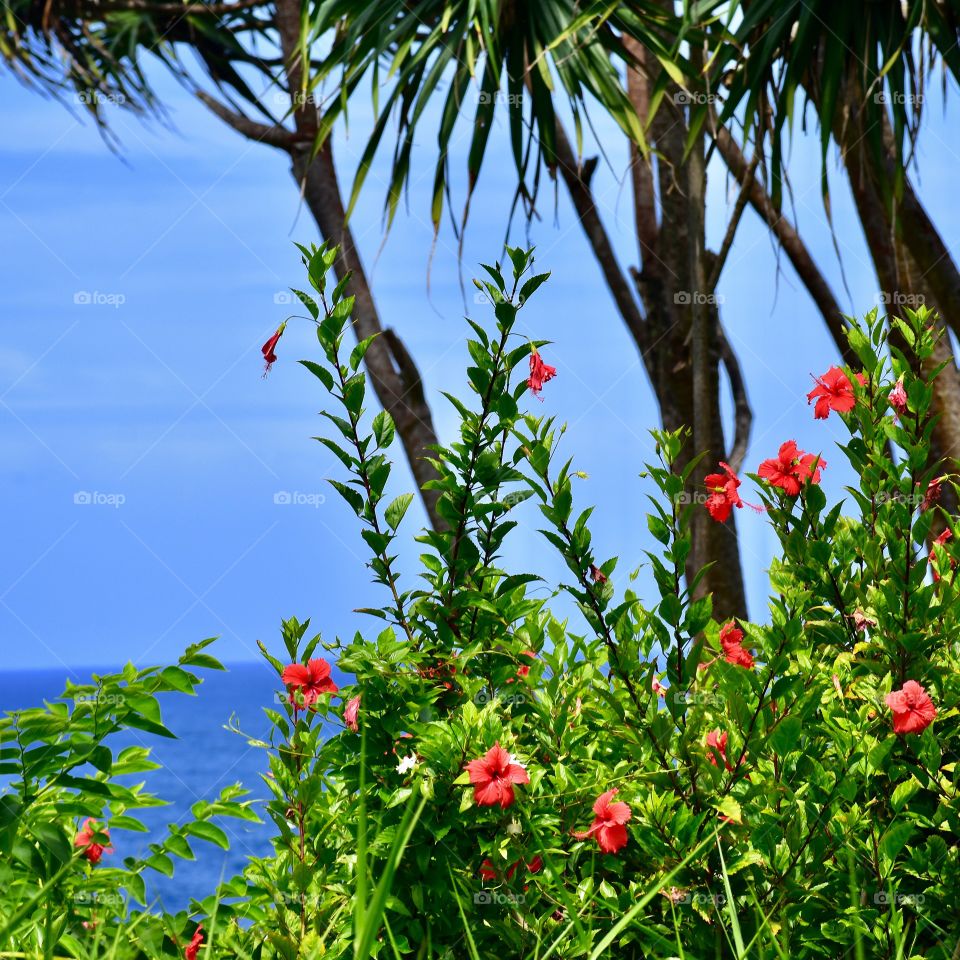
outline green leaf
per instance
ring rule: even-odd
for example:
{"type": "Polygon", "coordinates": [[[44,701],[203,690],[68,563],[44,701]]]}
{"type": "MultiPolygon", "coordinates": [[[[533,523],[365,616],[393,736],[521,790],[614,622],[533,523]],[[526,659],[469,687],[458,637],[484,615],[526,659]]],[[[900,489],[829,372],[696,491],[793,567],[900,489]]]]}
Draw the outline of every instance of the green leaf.
{"type": "Polygon", "coordinates": [[[393,530],[397,529],[413,499],[413,493],[404,493],[395,498],[386,509],[384,515],[387,523],[393,530]]]}
{"type": "Polygon", "coordinates": [[[202,821],[198,821],[187,824],[184,828],[185,832],[199,838],[210,842],[224,849],[229,849],[230,843],[228,836],[223,830],[210,822],[202,821]]]}

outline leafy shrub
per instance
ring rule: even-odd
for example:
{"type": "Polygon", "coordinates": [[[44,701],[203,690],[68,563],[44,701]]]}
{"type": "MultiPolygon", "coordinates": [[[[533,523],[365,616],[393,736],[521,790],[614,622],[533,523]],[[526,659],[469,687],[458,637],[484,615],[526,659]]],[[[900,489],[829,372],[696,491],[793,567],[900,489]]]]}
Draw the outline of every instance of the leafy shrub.
{"type": "MultiPolygon", "coordinates": [[[[840,449],[858,479],[842,502],[830,506],[819,484],[825,457],[785,444],[753,474],[760,513],[743,521],[772,524],[783,553],[770,568],[771,597],[765,622],[713,620],[711,599],[684,582],[692,512],[707,509],[717,523],[742,506],[740,477],[720,464],[700,499],[685,494],[687,476],[673,469],[686,434],[654,432],[659,459],[645,470],[658,552],[626,561],[649,564],[659,596],[640,597],[634,571],[593,552],[588,509],[574,509],[575,469],[561,451],[562,426],[526,402],[528,393],[556,389],[544,342],[529,343],[515,333],[515,320],[547,275],[531,275],[533,253],[509,248],[508,276],[495,264],[480,284],[496,316],[491,330],[471,322],[469,402],[449,396],[460,417],[459,437],[434,455],[443,529],[420,532],[420,580],[399,578],[397,534],[413,495],[387,498],[393,425],[384,412],[368,419],[361,363],[368,341],[346,350],[353,300],[327,281],[335,250],[301,247],[312,293],[295,292],[317,325],[321,361],[303,361],[335,402],[325,443],[344,467],[333,484],[357,520],[385,604],[365,611],[381,621],[378,631],[325,643],[296,619],[284,623],[282,658],[262,649],[288,696],[272,719],[266,813],[276,828],[275,850],[191,911],[209,933],[200,950],[222,957],[835,957],[954,957],[958,946],[957,595],[952,519],[936,504],[939,488],[955,481],[928,459],[933,337],[925,311],[886,323],[874,313],[848,330],[861,370],[830,369],[810,391],[816,417],[841,417],[851,435],[840,449]],[[563,558],[570,576],[557,586],[503,566],[504,543],[519,521],[539,510],[545,541],[563,558]],[[329,680],[329,659],[355,678],[344,690],[329,680]]],[[[138,799],[114,794],[104,754],[96,789],[55,776],[60,815],[7,817],[7,833],[22,851],[6,868],[8,883],[40,893],[19,915],[6,902],[0,930],[29,927],[32,946],[54,942],[39,907],[82,878],[132,892],[143,864],[89,869],[74,852],[64,816],[92,816],[112,826],[138,799]],[[26,877],[47,828],[58,831],[61,859],[45,865],[41,885],[26,877]]],[[[183,952],[194,923],[120,912],[104,921],[118,955],[171,956],[183,952]]],[[[77,760],[103,741],[88,732],[68,748],[77,760]]],[[[22,719],[3,729],[4,759],[16,766],[10,732],[22,719]]],[[[83,955],[74,925],[58,949],[83,955]]],[[[232,794],[218,813],[248,811],[232,794]]],[[[177,840],[159,845],[156,855],[176,854],[177,840]]],[[[54,717],[40,741],[56,745],[54,717]]],[[[166,671],[135,682],[161,683],[166,671]]]]}

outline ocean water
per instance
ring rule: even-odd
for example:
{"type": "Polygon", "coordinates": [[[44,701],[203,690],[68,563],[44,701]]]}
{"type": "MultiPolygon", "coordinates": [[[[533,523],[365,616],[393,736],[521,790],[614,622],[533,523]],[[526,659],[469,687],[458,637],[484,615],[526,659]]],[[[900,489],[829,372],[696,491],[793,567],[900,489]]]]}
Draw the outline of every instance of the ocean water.
{"type": "MultiPolygon", "coordinates": [[[[223,787],[239,781],[249,792],[264,823],[257,824],[226,817],[216,821],[231,839],[230,851],[193,837],[194,861],[174,859],[175,873],[172,879],[148,869],[144,875],[149,899],[156,899],[168,910],[186,909],[191,898],[200,899],[213,893],[219,880],[240,873],[248,857],[270,855],[273,830],[261,809],[269,794],[262,778],[268,769],[267,751],[249,745],[247,739],[269,740],[269,723],[263,708],[278,709],[277,694],[283,691],[274,671],[266,664],[229,664],[226,672],[197,670],[203,681],[195,697],[171,693],[158,696],[165,725],[178,737],[175,741],[138,731],[125,731],[110,743],[116,750],[132,744],[150,747],[152,759],[161,765],[160,769],[123,778],[122,783],[145,782],[147,791],[169,802],[166,806],[130,812],[148,825],[149,833],[111,830],[116,859],[148,853],[147,845],[165,835],[167,824],[190,820],[190,808],[197,800],[213,800],[223,787]],[[225,728],[228,724],[240,728],[244,736],[225,728]]],[[[115,672],[115,668],[0,672],[0,713],[35,706],[59,698],[68,678],[75,683],[88,682],[92,672],[115,672]]],[[[340,684],[347,681],[335,672],[333,677],[340,684]]]]}

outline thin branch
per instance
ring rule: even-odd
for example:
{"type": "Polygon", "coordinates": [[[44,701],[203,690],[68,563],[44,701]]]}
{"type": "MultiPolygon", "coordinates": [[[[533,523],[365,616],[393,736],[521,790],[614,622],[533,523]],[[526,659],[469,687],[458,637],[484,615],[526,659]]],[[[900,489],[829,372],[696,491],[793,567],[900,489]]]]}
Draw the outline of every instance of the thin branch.
{"type": "Polygon", "coordinates": [[[755,173],[761,159],[761,152],[758,148],[742,178],[738,177],[741,187],[724,237],[706,285],[708,293],[714,293],[734,240],[755,179],[755,173]]]}
{"type": "MultiPolygon", "coordinates": [[[[749,202],[772,231],[821,313],[838,349],[846,362],[853,364],[857,362],[855,356],[850,349],[844,331],[843,313],[829,285],[794,226],[778,212],[760,182],[754,176],[749,189],[749,202]]],[[[738,181],[744,182],[750,165],[727,129],[720,127],[715,131],[715,143],[728,168],[738,181]]]]}
{"type": "Polygon", "coordinates": [[[734,437],[730,451],[727,455],[727,461],[735,472],[739,472],[746,454],[752,425],[752,412],[747,395],[745,381],[736,355],[725,334],[717,316],[715,327],[720,359],[726,369],[734,402],[734,437]]]}
{"type": "Polygon", "coordinates": [[[620,267],[611,242],[600,217],[590,188],[577,161],[570,143],[561,124],[556,122],[556,154],[560,173],[563,178],[589,243],[597,259],[609,289],[623,318],[642,352],[646,350],[648,338],[645,321],[627,278],[620,267]]]}
{"type": "Polygon", "coordinates": [[[226,124],[247,138],[289,151],[296,147],[303,140],[295,131],[291,131],[281,125],[271,125],[260,123],[230,109],[213,97],[203,91],[197,91],[195,96],[213,113],[226,124]]]}

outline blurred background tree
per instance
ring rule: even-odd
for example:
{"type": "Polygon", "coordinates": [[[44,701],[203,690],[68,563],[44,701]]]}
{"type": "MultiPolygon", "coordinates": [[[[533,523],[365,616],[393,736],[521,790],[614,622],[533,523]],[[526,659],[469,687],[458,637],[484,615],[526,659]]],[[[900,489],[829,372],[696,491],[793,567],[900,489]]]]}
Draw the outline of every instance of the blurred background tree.
{"type": "MultiPolygon", "coordinates": [[[[684,456],[706,453],[690,480],[690,495],[701,491],[704,472],[720,458],[741,467],[752,419],[745,381],[722,324],[716,287],[747,205],[759,213],[807,290],[846,361],[839,300],[782,202],[790,197],[786,147],[799,96],[822,136],[824,204],[830,213],[826,166],[831,141],[837,145],[889,312],[918,301],[934,305],[954,332],[960,322],[960,276],[944,242],[916,195],[909,174],[921,128],[923,91],[936,70],[957,79],[957,4],[910,1],[859,6],[797,2],[580,4],[567,0],[377,3],[252,0],[224,3],[139,0],[4,0],[5,22],[0,38],[6,64],[23,79],[53,94],[73,91],[102,124],[102,102],[118,100],[139,113],[161,110],[144,71],[145,54],[153,54],[204,103],[215,117],[246,137],[288,154],[295,183],[324,238],[343,245],[337,273],[351,272],[359,338],[381,333],[365,356],[366,368],[376,394],[395,422],[432,523],[440,525],[428,454],[437,437],[416,362],[378,311],[348,219],[378,148],[392,149],[392,172],[384,203],[388,229],[415,168],[410,161],[417,131],[425,119],[439,117],[430,218],[437,232],[446,206],[461,242],[495,118],[506,115],[517,187],[505,219],[540,216],[543,184],[563,180],[606,284],[647,369],[665,428],[691,424],[694,437],[684,456]],[[617,255],[590,183],[600,158],[583,156],[591,109],[615,119],[629,153],[637,262],[625,268],[617,255]],[[366,82],[375,102],[375,121],[348,196],[340,188],[330,135],[366,82]],[[738,187],[726,229],[716,251],[706,245],[706,169],[716,156],[738,187]],[[448,156],[458,123],[471,125],[466,194],[455,215],[448,156]],[[733,398],[733,428],[724,432],[721,390],[725,381],[733,398]],[[278,115],[275,93],[290,104],[278,115]]],[[[705,511],[695,511],[693,566],[715,561],[697,590],[714,592],[717,617],[745,612],[744,589],[735,523],[707,524],[705,511]]],[[[948,364],[938,383],[935,454],[946,459],[960,444],[960,377],[947,339],[936,361],[948,364]]]]}

